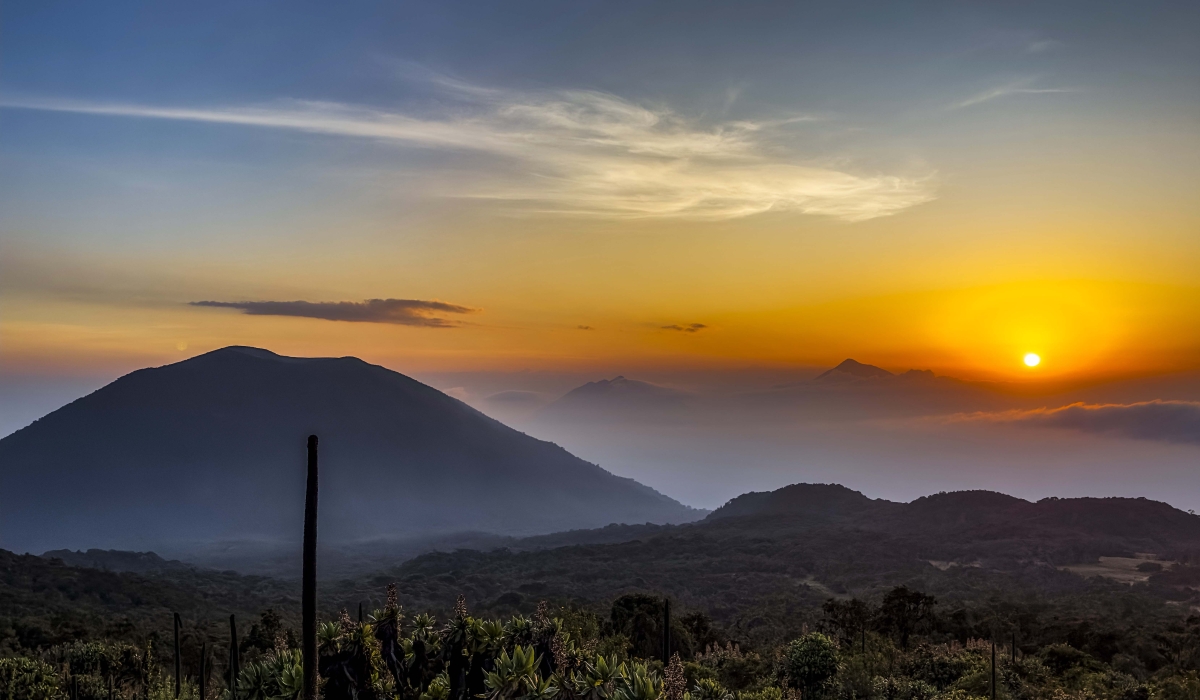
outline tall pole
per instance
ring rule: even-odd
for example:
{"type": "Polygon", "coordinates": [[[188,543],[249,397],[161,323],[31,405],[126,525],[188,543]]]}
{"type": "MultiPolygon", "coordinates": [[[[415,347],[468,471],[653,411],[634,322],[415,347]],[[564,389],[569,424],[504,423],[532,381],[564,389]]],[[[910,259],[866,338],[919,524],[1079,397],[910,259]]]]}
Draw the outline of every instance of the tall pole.
{"type": "Polygon", "coordinates": [[[206,693],[207,687],[206,685],[207,677],[206,655],[207,656],[206,642],[202,642],[199,670],[199,700],[206,700],[206,693]]]}
{"type": "Polygon", "coordinates": [[[997,694],[996,661],[996,645],[993,637],[991,651],[991,699],[996,700],[997,694]]]}
{"type": "Polygon", "coordinates": [[[307,443],[308,459],[303,541],[302,618],[303,700],[317,700],[317,662],[316,587],[316,554],[318,487],[318,439],[316,435],[310,435],[307,443]]]}
{"type": "Polygon", "coordinates": [[[662,639],[663,647],[662,654],[664,669],[669,665],[671,656],[671,624],[670,603],[669,598],[664,597],[663,620],[663,634],[662,639]]]}
{"type": "Polygon", "coordinates": [[[180,637],[181,619],[178,613],[173,613],[174,647],[175,697],[178,698],[181,692],[181,666],[180,643],[180,637]]]}
{"type": "Polygon", "coordinates": [[[240,657],[238,645],[236,623],[235,615],[230,614],[230,647],[229,670],[229,696],[230,700],[236,700],[237,681],[240,674],[240,657]]]}

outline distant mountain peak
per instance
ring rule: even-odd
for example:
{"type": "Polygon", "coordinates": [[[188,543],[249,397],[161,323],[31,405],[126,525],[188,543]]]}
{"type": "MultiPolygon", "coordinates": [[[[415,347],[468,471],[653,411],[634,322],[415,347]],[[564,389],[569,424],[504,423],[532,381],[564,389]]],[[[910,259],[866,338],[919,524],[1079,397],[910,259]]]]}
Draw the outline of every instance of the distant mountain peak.
{"type": "Polygon", "coordinates": [[[884,378],[896,376],[894,374],[877,366],[861,363],[853,359],[846,359],[833,368],[816,377],[814,381],[825,381],[850,377],[867,379],[872,378],[884,378]]]}
{"type": "Polygon", "coordinates": [[[595,392],[604,391],[615,391],[649,393],[679,393],[672,389],[651,383],[638,380],[629,379],[622,375],[619,375],[610,380],[599,380],[582,385],[573,391],[595,392]]]}
{"type": "Polygon", "coordinates": [[[540,414],[541,418],[556,421],[567,419],[577,419],[585,415],[591,420],[603,414],[611,418],[625,419],[648,412],[657,415],[684,405],[692,395],[675,389],[619,375],[613,378],[593,381],[574,388],[543,409],[540,414]]]}

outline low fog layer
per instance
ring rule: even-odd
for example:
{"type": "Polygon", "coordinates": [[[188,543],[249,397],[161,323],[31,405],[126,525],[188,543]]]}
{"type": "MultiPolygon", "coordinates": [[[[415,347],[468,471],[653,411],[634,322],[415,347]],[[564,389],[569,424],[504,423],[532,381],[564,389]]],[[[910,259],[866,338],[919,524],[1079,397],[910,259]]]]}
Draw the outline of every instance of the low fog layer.
{"type": "Polygon", "coordinates": [[[437,377],[438,382],[455,382],[454,393],[487,413],[622,475],[633,477],[692,505],[711,509],[748,490],[767,490],[798,482],[835,482],[874,496],[904,501],[942,490],[991,489],[1031,499],[1053,496],[1143,496],[1200,511],[1200,487],[1192,476],[1200,454],[1200,375],[1185,374],[1067,387],[1037,387],[964,382],[922,371],[879,374],[871,366],[853,362],[840,370],[812,369],[806,373],[725,375],[669,374],[595,378],[566,389],[561,386],[575,377],[504,375],[437,377]],[[527,393],[521,403],[495,401],[502,391],[527,393]]]}

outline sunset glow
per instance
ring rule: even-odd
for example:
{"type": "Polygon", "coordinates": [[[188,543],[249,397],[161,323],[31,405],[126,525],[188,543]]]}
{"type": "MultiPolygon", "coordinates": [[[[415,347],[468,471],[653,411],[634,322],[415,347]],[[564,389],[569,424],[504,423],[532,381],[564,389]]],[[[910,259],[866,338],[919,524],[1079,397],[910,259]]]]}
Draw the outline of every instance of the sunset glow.
{"type": "Polygon", "coordinates": [[[187,41],[209,23],[241,36],[233,5],[211,16],[159,17],[165,42],[155,50],[51,8],[9,17],[0,105],[4,121],[0,199],[0,374],[109,376],[239,343],[304,355],[354,355],[407,372],[508,372],[533,368],[607,373],[652,368],[715,369],[828,367],[847,357],[963,378],[1030,382],[1186,371],[1200,363],[1200,209],[1191,193],[1200,174],[1193,74],[1157,71],[1193,48],[1182,36],[1102,52],[1090,29],[1009,8],[935,15],[883,44],[912,54],[902,63],[855,47],[880,47],[879,37],[853,13],[834,12],[824,23],[751,21],[746,34],[724,35],[732,10],[707,10],[696,29],[648,18],[606,24],[574,61],[553,48],[586,25],[525,24],[496,11],[484,17],[443,7],[444,27],[488,22],[487,36],[522,34],[516,43],[463,44],[417,30],[429,17],[361,18],[344,38],[277,26],[275,59],[187,41]],[[1032,373],[1013,360],[1031,349],[1056,360],[1032,373]],[[324,71],[291,70],[288,62],[320,54],[328,61],[324,71]],[[42,37],[60,37],[64,21],[79,40],[48,52],[42,37]],[[601,46],[628,47],[616,65],[601,46]]]}

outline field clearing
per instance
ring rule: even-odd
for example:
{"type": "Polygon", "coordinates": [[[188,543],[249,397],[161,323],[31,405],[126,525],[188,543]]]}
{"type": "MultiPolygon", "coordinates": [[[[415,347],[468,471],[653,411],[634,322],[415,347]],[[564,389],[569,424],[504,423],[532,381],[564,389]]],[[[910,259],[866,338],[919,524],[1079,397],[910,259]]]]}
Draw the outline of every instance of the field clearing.
{"type": "Polygon", "coordinates": [[[1139,570],[1139,566],[1147,569],[1146,564],[1157,564],[1164,570],[1168,570],[1174,567],[1177,562],[1157,560],[1153,554],[1138,553],[1135,557],[1100,557],[1097,563],[1059,567],[1060,569],[1077,574],[1085,578],[1102,577],[1130,585],[1146,582],[1156,570],[1139,570]]]}

